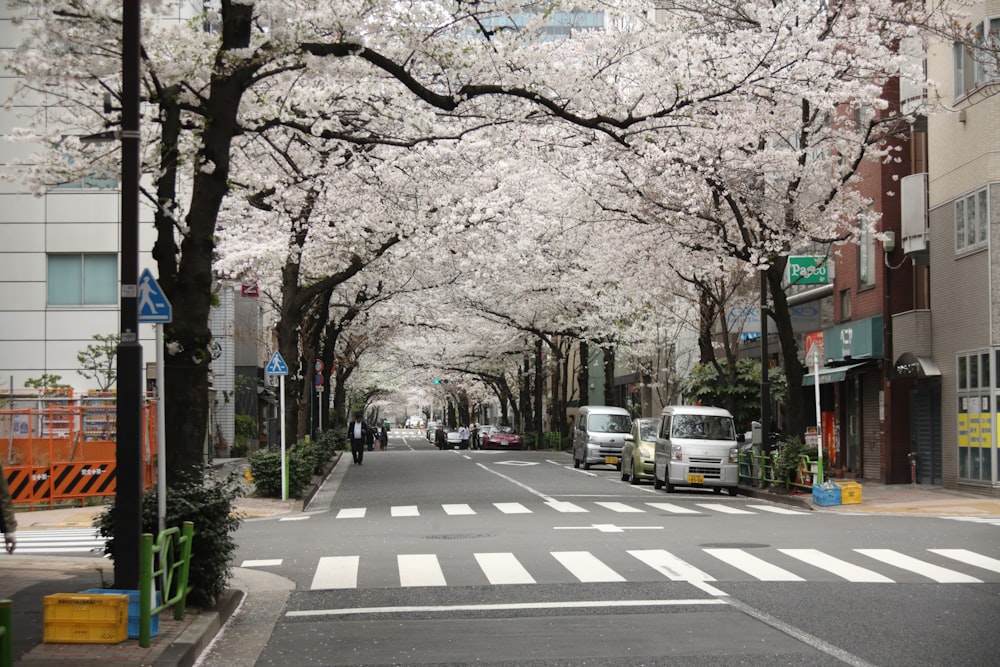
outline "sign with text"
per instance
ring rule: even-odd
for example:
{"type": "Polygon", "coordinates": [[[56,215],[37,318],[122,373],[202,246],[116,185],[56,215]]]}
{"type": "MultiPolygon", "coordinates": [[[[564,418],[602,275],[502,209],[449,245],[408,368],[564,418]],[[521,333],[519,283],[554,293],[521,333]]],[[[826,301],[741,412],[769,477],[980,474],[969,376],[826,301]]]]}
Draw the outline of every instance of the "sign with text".
{"type": "Polygon", "coordinates": [[[795,285],[814,284],[829,284],[830,276],[828,258],[824,256],[789,256],[788,258],[786,278],[789,284],[795,285]]]}

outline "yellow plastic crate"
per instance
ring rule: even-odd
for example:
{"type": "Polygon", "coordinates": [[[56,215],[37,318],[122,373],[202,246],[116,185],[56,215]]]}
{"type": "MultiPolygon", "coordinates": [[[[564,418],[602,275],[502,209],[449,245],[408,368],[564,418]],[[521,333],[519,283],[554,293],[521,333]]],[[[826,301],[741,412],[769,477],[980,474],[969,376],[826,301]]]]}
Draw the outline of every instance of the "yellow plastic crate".
{"type": "Polygon", "coordinates": [[[862,487],[859,483],[851,481],[838,481],[837,484],[841,489],[841,504],[845,505],[850,504],[860,504],[862,501],[862,487]]]}
{"type": "Polygon", "coordinates": [[[56,594],[44,597],[44,620],[43,643],[93,643],[108,644],[119,643],[127,639],[128,631],[128,612],[129,598],[128,594],[116,595],[56,594]]]}

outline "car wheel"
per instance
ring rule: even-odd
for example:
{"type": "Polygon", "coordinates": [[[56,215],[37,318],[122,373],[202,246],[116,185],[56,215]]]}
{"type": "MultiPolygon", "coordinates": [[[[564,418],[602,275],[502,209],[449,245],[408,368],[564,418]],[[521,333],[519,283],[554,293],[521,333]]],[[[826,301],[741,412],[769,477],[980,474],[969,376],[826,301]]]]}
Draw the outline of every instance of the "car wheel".
{"type": "Polygon", "coordinates": [[[713,492],[716,496],[717,495],[721,494],[722,487],[713,487],[713,492]]]}
{"type": "Polygon", "coordinates": [[[663,484],[663,483],[656,475],[655,468],[654,471],[654,478],[653,483],[654,489],[658,490],[658,489],[662,488],[663,484]]]}
{"type": "Polygon", "coordinates": [[[631,476],[630,484],[635,485],[639,485],[640,481],[639,477],[635,474],[634,473],[634,466],[633,469],[633,473],[631,476]]]}
{"type": "Polygon", "coordinates": [[[738,495],[738,487],[728,487],[728,492],[730,496],[734,497],[738,495]]]}
{"type": "Polygon", "coordinates": [[[583,469],[586,470],[590,470],[591,468],[591,464],[586,461],[584,458],[583,463],[583,469]]]}

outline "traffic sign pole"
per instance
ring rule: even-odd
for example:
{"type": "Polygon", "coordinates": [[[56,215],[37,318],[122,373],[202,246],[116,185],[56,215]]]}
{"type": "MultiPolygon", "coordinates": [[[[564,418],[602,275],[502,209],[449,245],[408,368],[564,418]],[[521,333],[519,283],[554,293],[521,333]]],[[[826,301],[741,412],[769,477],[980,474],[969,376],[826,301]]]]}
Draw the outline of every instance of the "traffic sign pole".
{"type": "Polygon", "coordinates": [[[288,496],[288,479],[286,463],[286,435],[285,412],[285,374],[279,375],[280,409],[280,445],[281,449],[280,456],[282,496],[282,500],[287,500],[288,496]]]}
{"type": "Polygon", "coordinates": [[[157,479],[158,501],[158,525],[160,534],[165,530],[166,499],[165,402],[164,398],[165,384],[164,362],[163,355],[164,343],[163,324],[157,323],[155,327],[156,335],[156,389],[157,439],[157,479]]]}

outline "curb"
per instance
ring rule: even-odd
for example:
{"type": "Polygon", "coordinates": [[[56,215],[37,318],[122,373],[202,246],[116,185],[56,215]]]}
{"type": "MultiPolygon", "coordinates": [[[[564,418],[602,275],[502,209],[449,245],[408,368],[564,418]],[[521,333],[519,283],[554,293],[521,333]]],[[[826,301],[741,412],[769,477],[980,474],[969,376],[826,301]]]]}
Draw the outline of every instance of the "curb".
{"type": "Polygon", "coordinates": [[[214,608],[201,613],[182,633],[179,638],[168,646],[153,663],[153,667],[192,667],[207,647],[239,606],[246,594],[243,590],[227,589],[222,595],[214,608]]]}
{"type": "Polygon", "coordinates": [[[746,497],[757,498],[810,511],[815,511],[816,507],[809,497],[775,493],[757,488],[740,486],[738,493],[746,497]]]}

